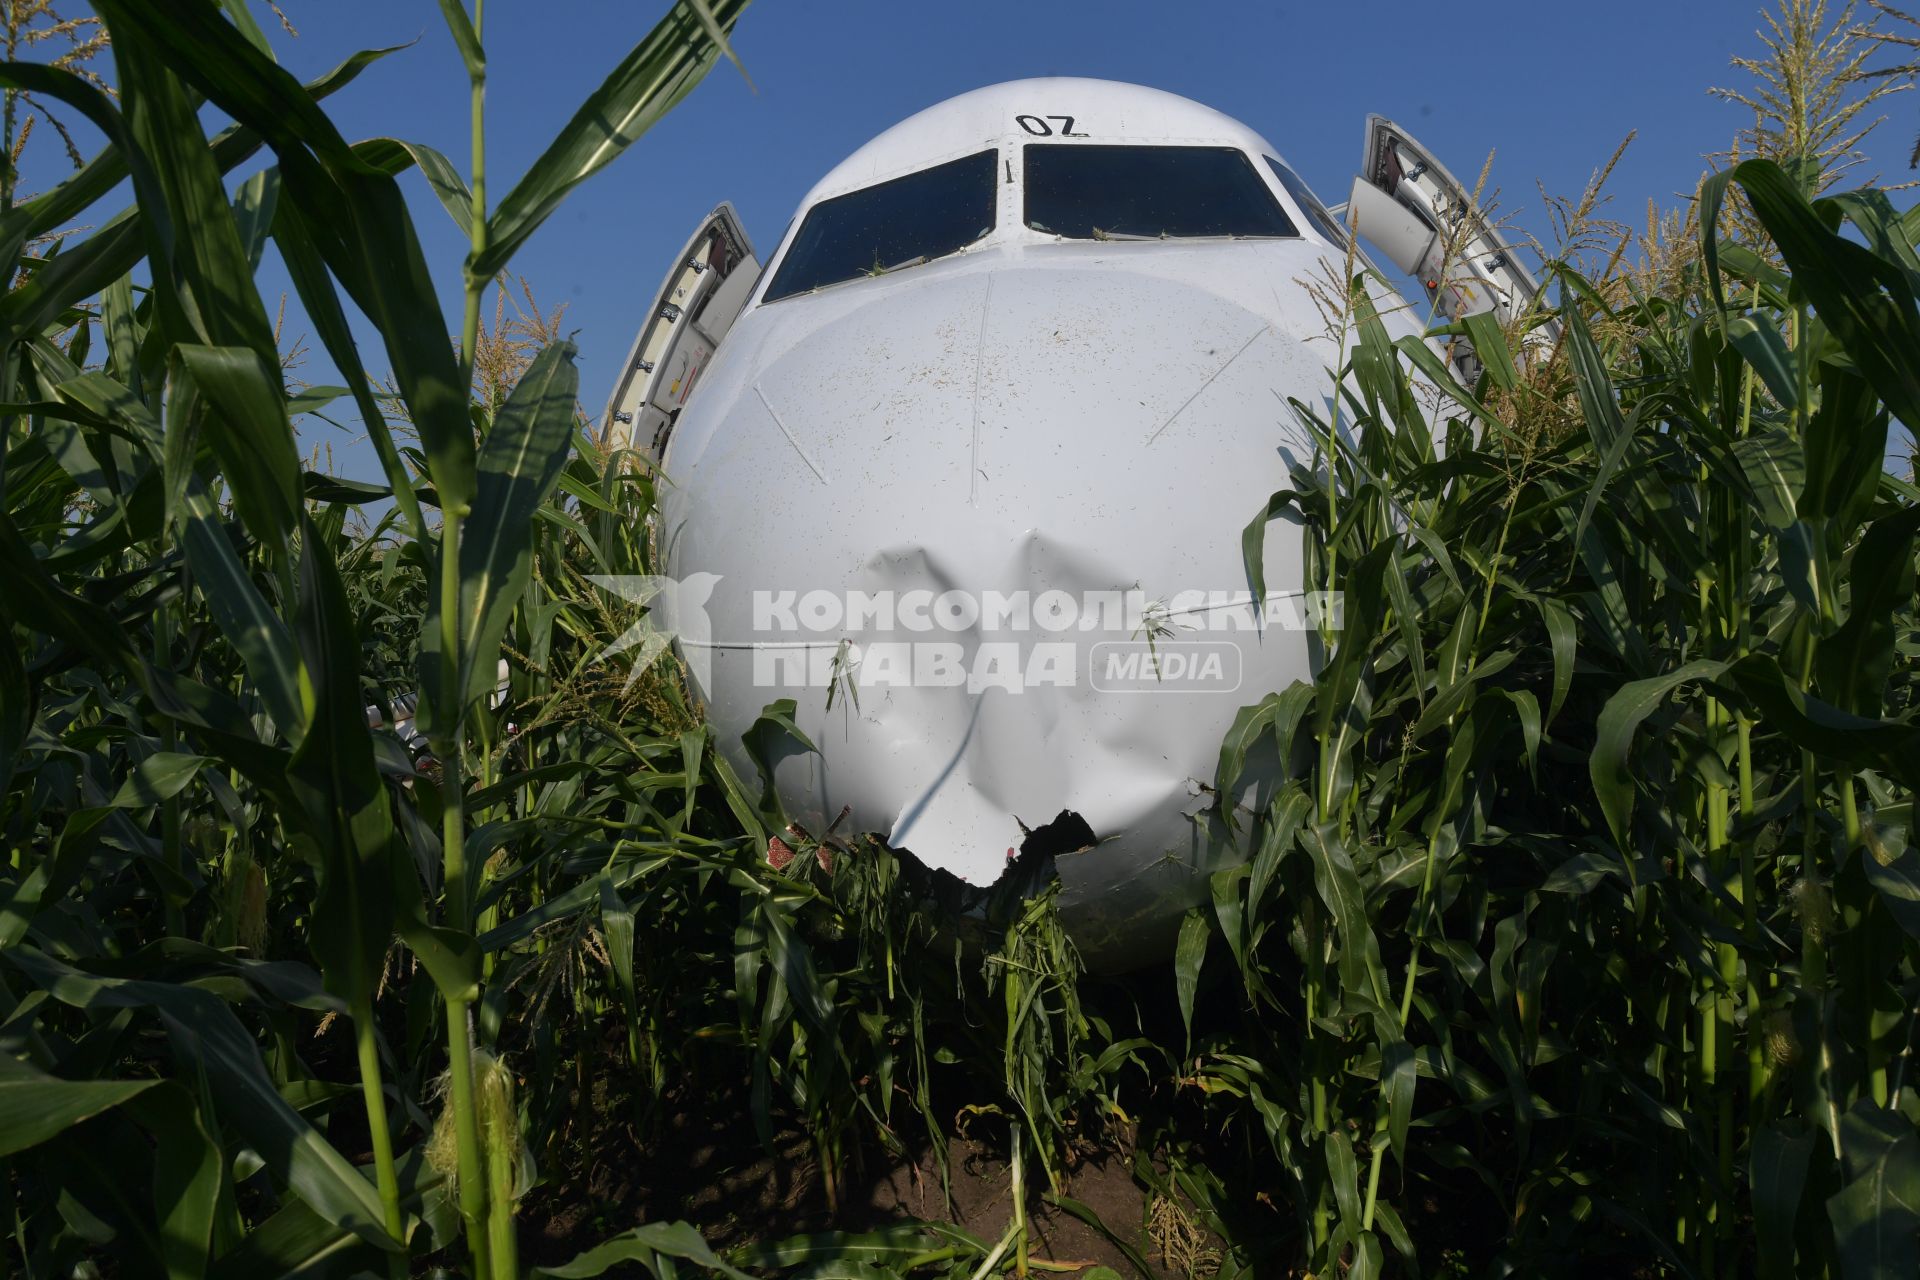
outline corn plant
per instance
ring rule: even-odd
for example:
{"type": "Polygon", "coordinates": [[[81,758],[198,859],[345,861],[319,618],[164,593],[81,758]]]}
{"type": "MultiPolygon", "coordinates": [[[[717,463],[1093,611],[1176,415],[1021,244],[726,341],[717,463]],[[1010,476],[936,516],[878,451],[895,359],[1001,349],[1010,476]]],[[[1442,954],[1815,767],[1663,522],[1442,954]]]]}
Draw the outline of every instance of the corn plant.
{"type": "MultiPolygon", "coordinates": [[[[111,41],[117,97],[69,66],[6,63],[7,91],[84,114],[109,141],[67,181],[0,214],[7,274],[21,274],[0,320],[6,439],[4,737],[12,861],[4,930],[10,1112],[35,1123],[8,1127],[21,1265],[48,1274],[86,1245],[110,1244],[129,1267],[255,1275],[340,1251],[368,1253],[401,1275],[408,1259],[464,1239],[475,1275],[518,1276],[513,1218],[522,1139],[487,1017],[501,994],[475,930],[491,811],[531,795],[527,754],[487,702],[507,636],[538,653],[555,618],[530,585],[538,519],[566,471],[577,428],[571,345],[541,350],[501,402],[475,405],[469,395],[482,292],[569,191],[624,149],[700,79],[744,4],[679,5],[619,65],[496,208],[485,197],[481,14],[443,5],[471,78],[474,130],[470,175],[424,146],[344,140],[320,104],[384,51],[363,53],[305,87],[281,70],[243,6],[97,4],[111,41]],[[290,396],[253,269],[271,238],[385,468],[385,487],[349,486],[302,469],[290,418],[328,395],[290,396]],[[417,163],[471,228],[464,325],[453,346],[395,174],[417,163]],[[303,1065],[291,1018],[303,1008],[347,1027],[373,1176],[366,1179],[311,1122],[340,1103],[303,1065]],[[371,649],[347,578],[358,593],[421,589],[417,680],[408,643],[371,649]],[[344,296],[376,324],[415,446],[401,446],[346,327],[344,296]],[[377,1009],[402,940],[403,966],[431,977],[429,1003],[409,1000],[407,1089],[393,1090],[395,1024],[377,1009]],[[410,684],[433,754],[417,761],[368,729],[368,704],[390,705],[410,684]],[[126,178],[139,201],[59,253],[25,257],[25,246],[86,212],[126,178]],[[420,1023],[442,1027],[447,1145],[426,1141],[430,1055],[420,1023]],[[391,501],[373,537],[347,536],[349,509],[391,501]],[[222,177],[265,147],[273,162],[229,194],[222,177]],[[67,1163],[93,1165],[88,1191],[63,1201],[67,1163]],[[305,944],[268,961],[273,916],[305,944]],[[199,120],[208,102],[235,122],[210,140],[199,120]]],[[[627,1253],[710,1257],[697,1237],[660,1229],[627,1253]]]]}
{"type": "Polygon", "coordinates": [[[1912,709],[1916,491],[1882,469],[1890,419],[1914,418],[1920,222],[1870,190],[1817,199],[1817,167],[1750,160],[1705,184],[1688,294],[1650,297],[1622,276],[1601,289],[1562,262],[1555,338],[1470,320],[1454,336],[1472,344],[1486,373],[1469,388],[1418,339],[1390,340],[1357,283],[1340,427],[1314,420],[1329,449],[1254,524],[1285,511],[1306,522],[1319,584],[1344,593],[1344,623],[1321,675],[1245,710],[1221,762],[1223,796],[1263,740],[1289,779],[1257,816],[1256,858],[1216,881],[1217,917],[1254,1013],[1243,1039],[1219,1041],[1200,1071],[1283,1173],[1311,1266],[1377,1275],[1392,1252],[1419,1265],[1404,1205],[1459,1180],[1482,1186],[1507,1224],[1499,1265],[1530,1273],[1575,1247],[1658,1257],[1677,1274],[1905,1275],[1915,1263],[1916,1101],[1908,1078],[1920,980],[1920,858],[1907,837],[1920,735],[1912,709]],[[1728,240],[1723,201],[1735,190],[1766,240],[1728,240]]]}

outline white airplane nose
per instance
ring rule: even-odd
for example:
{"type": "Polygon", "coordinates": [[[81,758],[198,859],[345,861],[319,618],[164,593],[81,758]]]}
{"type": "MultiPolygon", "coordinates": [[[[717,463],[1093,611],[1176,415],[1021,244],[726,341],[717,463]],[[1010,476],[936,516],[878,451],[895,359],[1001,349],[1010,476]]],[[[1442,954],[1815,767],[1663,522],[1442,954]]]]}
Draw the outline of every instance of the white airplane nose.
{"type": "MultiPolygon", "coordinates": [[[[1034,501],[1075,501],[1096,477],[1148,474],[1159,491],[1183,480],[1211,488],[1220,480],[1206,445],[1223,416],[1264,423],[1263,447],[1307,446],[1275,392],[1324,396],[1333,348],[1323,340],[1303,347],[1309,329],[1279,330],[1269,318],[1184,280],[1165,279],[1095,261],[1076,267],[1015,267],[849,287],[848,293],[795,300],[833,313],[783,351],[757,353],[754,373],[699,442],[676,440],[675,463],[691,485],[711,486],[710,454],[755,454],[770,446],[787,456],[764,472],[763,492],[803,496],[784,484],[789,467],[800,467],[820,492],[891,491],[905,480],[921,502],[962,501],[989,510],[1015,503],[1016,521],[1032,519],[1034,501]]],[[[716,405],[702,401],[697,411],[710,416],[716,405]]]]}
{"type": "MultiPolygon", "coordinates": [[[[789,696],[817,752],[788,751],[776,766],[787,808],[815,824],[853,806],[847,830],[871,830],[978,885],[993,881],[1027,828],[1073,810],[1103,843],[1059,860],[1068,911],[1084,951],[1127,945],[1130,920],[1165,920],[1168,899],[1203,890],[1201,875],[1225,855],[1204,821],[1220,739],[1240,706],[1308,672],[1307,632],[1272,623],[1256,631],[1245,595],[1241,532],[1312,446],[1285,401],[1325,399],[1332,350],[1195,284],[1081,259],[1081,265],[954,271],[933,263],[922,279],[863,282],[792,303],[827,314],[782,351],[776,328],[707,388],[674,439],[663,506],[669,562],[721,574],[707,606],[713,642],[709,710],[727,738],[748,728],[768,702],[789,696]],[[1164,653],[1217,660],[1210,681],[1185,668],[1169,683],[1164,653]],[[927,646],[958,647],[960,677],[927,646]],[[1101,664],[1134,653],[1118,684],[1101,664]]],[[[1266,553],[1269,596],[1301,589],[1297,529],[1275,523],[1266,553]]]]}

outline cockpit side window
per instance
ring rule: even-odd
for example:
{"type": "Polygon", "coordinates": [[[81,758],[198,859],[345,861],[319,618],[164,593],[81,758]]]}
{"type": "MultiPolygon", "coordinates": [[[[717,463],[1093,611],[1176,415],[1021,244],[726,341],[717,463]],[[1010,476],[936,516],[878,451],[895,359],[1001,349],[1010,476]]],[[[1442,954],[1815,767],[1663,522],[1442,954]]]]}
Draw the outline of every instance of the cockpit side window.
{"type": "Polygon", "coordinates": [[[1299,176],[1282,162],[1266,155],[1264,159],[1288,194],[1301,208],[1319,231],[1335,245],[1345,246],[1347,238],[1347,231],[1299,176]]]}
{"type": "Polygon", "coordinates": [[[769,302],[863,276],[879,275],[957,252],[990,234],[996,223],[996,150],[987,150],[818,203],[809,210],[761,301],[769,302]]]}
{"type": "Polygon", "coordinates": [[[1031,144],[1024,147],[1025,223],[1032,229],[1072,239],[1146,239],[1228,237],[1297,237],[1299,233],[1243,151],[1230,147],[1151,145],[1031,144]]]}

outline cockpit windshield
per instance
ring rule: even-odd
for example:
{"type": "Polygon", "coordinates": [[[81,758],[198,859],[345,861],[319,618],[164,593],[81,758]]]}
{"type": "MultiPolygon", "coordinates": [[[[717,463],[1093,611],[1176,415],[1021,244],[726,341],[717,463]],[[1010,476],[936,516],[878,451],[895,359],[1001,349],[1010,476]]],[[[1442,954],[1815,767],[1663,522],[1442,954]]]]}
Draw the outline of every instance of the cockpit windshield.
{"type": "Polygon", "coordinates": [[[1233,147],[1144,145],[1030,144],[1024,148],[1025,220],[1029,228],[1067,238],[1102,240],[1225,237],[1295,237],[1299,234],[1245,153],[1233,147]]]}
{"type": "Polygon", "coordinates": [[[1266,156],[1265,160],[1283,187],[1325,237],[1335,245],[1344,246],[1347,239],[1346,230],[1301,178],[1289,167],[1274,157],[1266,156]]]}
{"type": "Polygon", "coordinates": [[[995,228],[997,151],[987,150],[815,204],[807,214],[763,298],[768,302],[864,276],[879,275],[957,252],[989,234],[995,228]]]}

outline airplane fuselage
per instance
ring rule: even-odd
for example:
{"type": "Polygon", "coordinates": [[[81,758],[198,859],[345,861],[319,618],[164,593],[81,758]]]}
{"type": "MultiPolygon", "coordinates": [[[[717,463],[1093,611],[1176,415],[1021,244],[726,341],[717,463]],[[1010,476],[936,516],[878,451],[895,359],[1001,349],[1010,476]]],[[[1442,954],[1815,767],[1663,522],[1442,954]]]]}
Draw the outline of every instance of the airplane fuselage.
{"type": "MultiPolygon", "coordinates": [[[[1102,81],[1053,78],[993,86],[932,107],[865,145],[811,191],[666,437],[657,534],[668,574],[705,574],[703,617],[674,621],[697,693],[743,772],[757,765],[740,742],[768,705],[787,698],[812,751],[779,734],[771,766],[787,811],[816,833],[850,808],[841,832],[874,832],[975,884],[991,883],[1029,831],[1068,811],[1084,819],[1098,843],[1057,857],[1064,918],[1092,963],[1119,968],[1159,950],[1211,871],[1246,855],[1216,814],[1212,786],[1222,736],[1240,707],[1311,673],[1322,617],[1302,578],[1300,528],[1277,520],[1265,532],[1266,597],[1252,600],[1241,536],[1297,463],[1311,466],[1325,447],[1290,401],[1329,420],[1342,334],[1313,294],[1333,296],[1353,263],[1340,228],[1265,139],[1228,117],[1168,93],[1102,81]]],[[[1393,294],[1373,290],[1394,334],[1420,332],[1393,294]]]]}

